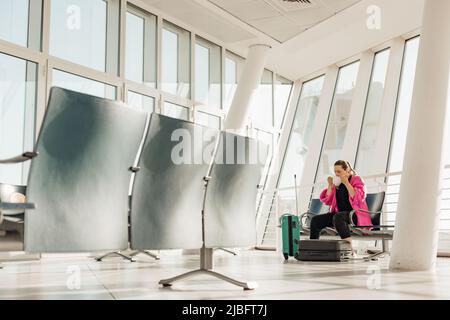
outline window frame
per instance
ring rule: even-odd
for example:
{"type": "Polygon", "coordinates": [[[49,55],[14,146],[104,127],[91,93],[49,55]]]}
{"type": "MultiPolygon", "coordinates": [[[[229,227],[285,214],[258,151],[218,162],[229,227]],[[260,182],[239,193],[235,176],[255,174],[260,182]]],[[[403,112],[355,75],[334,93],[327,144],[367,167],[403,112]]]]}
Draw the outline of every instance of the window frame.
{"type": "MultiPolygon", "coordinates": [[[[321,161],[327,136],[327,134],[334,105],[336,100],[336,96],[339,84],[340,77],[340,73],[343,69],[352,65],[356,63],[360,63],[360,59],[352,60],[352,62],[347,63],[339,67],[338,73],[336,79],[332,96],[332,100],[328,110],[328,112],[325,129],[322,140],[319,154],[313,181],[313,183],[317,183],[317,180],[320,168],[321,161]]],[[[359,70],[356,76],[356,81],[357,81],[359,70]]],[[[353,89],[354,91],[356,87],[356,82],[353,89]]],[[[349,123],[347,123],[347,129],[348,131],[348,127],[349,123]]],[[[345,141],[342,143],[345,144],[345,141]]],[[[347,131],[346,133],[347,136],[347,131]]]]}
{"type": "MultiPolygon", "coordinates": [[[[212,83],[212,74],[217,71],[218,75],[218,79],[220,79],[219,90],[219,95],[217,103],[208,106],[209,108],[218,110],[223,108],[223,99],[222,99],[224,87],[223,63],[224,65],[223,49],[221,46],[214,43],[198,35],[195,35],[194,52],[194,58],[196,62],[197,55],[197,45],[202,47],[208,50],[208,101],[210,92],[209,94],[210,87],[215,83],[212,83]],[[219,57],[218,70],[214,70],[215,65],[212,60],[213,60],[214,50],[218,50],[219,57]]],[[[206,106],[205,102],[197,100],[196,83],[194,80],[194,87],[193,98],[195,105],[201,105],[206,106]]],[[[195,62],[194,64],[193,72],[195,81],[197,79],[197,66],[195,62]]]]}
{"type": "Polygon", "coordinates": [[[124,75],[125,81],[130,83],[143,84],[148,87],[155,89],[158,87],[158,53],[159,49],[158,38],[158,31],[159,27],[158,16],[155,15],[143,9],[136,6],[130,2],[128,2],[125,14],[124,47],[122,54],[125,58],[124,75]],[[126,17],[128,13],[140,18],[143,19],[143,60],[142,81],[138,82],[128,79],[126,75],[126,50],[127,52],[126,43],[126,23],[127,25],[126,17]],[[153,25],[153,21],[154,19],[154,43],[151,42],[148,36],[149,32],[152,31],[153,25]],[[147,84],[148,79],[154,80],[154,86],[147,84]],[[152,45],[154,45],[154,50],[152,50],[152,45]],[[154,70],[151,75],[150,70],[154,70]],[[154,54],[154,57],[151,55],[154,54]]]}

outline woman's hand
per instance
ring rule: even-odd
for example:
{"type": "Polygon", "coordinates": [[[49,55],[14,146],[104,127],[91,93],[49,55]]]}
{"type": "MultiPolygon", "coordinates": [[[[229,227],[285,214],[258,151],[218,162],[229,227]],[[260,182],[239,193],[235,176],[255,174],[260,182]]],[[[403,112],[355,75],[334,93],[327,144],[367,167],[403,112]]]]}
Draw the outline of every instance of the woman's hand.
{"type": "Polygon", "coordinates": [[[333,177],[329,176],[327,179],[328,183],[328,186],[332,186],[333,184],[333,177]]]}
{"type": "Polygon", "coordinates": [[[328,181],[327,196],[331,194],[333,191],[334,186],[333,181],[333,179],[330,175],[327,180],[328,181]]]}
{"type": "Polygon", "coordinates": [[[346,187],[349,193],[349,195],[353,197],[355,195],[355,191],[353,187],[349,181],[350,173],[348,172],[344,172],[340,177],[342,182],[346,187]]]}
{"type": "Polygon", "coordinates": [[[349,180],[350,174],[347,172],[343,173],[340,177],[341,181],[344,185],[348,185],[349,184],[349,180]]]}

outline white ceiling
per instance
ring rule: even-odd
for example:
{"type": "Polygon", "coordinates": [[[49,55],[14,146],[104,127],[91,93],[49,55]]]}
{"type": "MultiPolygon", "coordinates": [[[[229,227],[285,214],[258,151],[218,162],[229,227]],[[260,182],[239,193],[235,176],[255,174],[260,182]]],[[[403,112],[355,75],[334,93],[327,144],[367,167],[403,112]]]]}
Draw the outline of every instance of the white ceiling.
{"type": "Polygon", "coordinates": [[[353,5],[362,0],[309,0],[311,4],[285,2],[281,0],[142,0],[146,3],[167,15],[195,28],[206,32],[227,45],[240,44],[247,46],[254,43],[263,42],[273,46],[278,45],[353,5]]]}
{"type": "Polygon", "coordinates": [[[284,42],[304,31],[361,1],[362,0],[308,0],[312,3],[288,2],[281,0],[207,0],[251,26],[259,30],[274,39],[280,42],[284,42]]]}
{"type": "Polygon", "coordinates": [[[376,46],[396,37],[421,27],[424,0],[310,0],[312,5],[285,3],[281,0],[134,0],[147,4],[147,9],[175,23],[227,48],[245,57],[251,44],[264,43],[272,46],[266,67],[291,80],[296,80],[376,46]],[[380,8],[381,18],[381,30],[371,30],[367,29],[368,7],[375,5],[380,8]]]}
{"type": "Polygon", "coordinates": [[[394,38],[419,31],[422,23],[424,0],[363,0],[354,6],[302,33],[288,41],[272,49],[267,62],[267,67],[275,70],[289,79],[299,79],[310,75],[326,67],[350,58],[364,51],[377,47],[394,38]],[[374,5],[379,8],[380,16],[380,29],[369,29],[367,23],[370,18],[367,8],[374,5]]]}
{"type": "Polygon", "coordinates": [[[224,18],[222,10],[212,10],[203,4],[208,0],[145,0],[143,1],[165,14],[164,17],[169,17],[175,23],[181,22],[197,32],[202,32],[214,38],[210,40],[218,39],[221,42],[227,45],[249,41],[253,41],[258,38],[254,31],[250,27],[243,26],[229,18],[224,18]]]}

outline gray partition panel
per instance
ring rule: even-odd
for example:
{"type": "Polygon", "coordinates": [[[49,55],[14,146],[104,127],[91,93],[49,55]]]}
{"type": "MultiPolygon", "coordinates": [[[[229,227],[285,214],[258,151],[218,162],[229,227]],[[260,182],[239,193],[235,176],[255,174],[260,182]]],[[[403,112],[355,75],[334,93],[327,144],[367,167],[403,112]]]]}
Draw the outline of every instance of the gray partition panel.
{"type": "Polygon", "coordinates": [[[260,182],[267,155],[268,149],[266,145],[249,138],[239,136],[229,133],[222,133],[220,142],[211,173],[212,178],[209,184],[206,196],[205,209],[205,244],[207,248],[224,247],[242,247],[256,245],[256,207],[257,187],[260,182]]]}
{"type": "Polygon", "coordinates": [[[131,213],[131,248],[136,249],[194,249],[201,248],[202,244],[201,212],[204,192],[203,179],[207,173],[218,130],[208,129],[192,123],[155,114],[152,114],[148,131],[139,163],[140,170],[136,175],[133,190],[131,213]],[[203,153],[210,155],[208,159],[203,159],[203,153]],[[201,139],[204,134],[206,139],[201,139]]]}
{"type": "Polygon", "coordinates": [[[131,109],[120,103],[53,87],[50,97],[44,121],[37,144],[38,157],[32,160],[27,191],[28,202],[36,203],[37,209],[25,212],[25,250],[29,252],[83,252],[124,249],[128,247],[128,191],[131,173],[128,169],[135,161],[144,132],[147,115],[131,109]]]}

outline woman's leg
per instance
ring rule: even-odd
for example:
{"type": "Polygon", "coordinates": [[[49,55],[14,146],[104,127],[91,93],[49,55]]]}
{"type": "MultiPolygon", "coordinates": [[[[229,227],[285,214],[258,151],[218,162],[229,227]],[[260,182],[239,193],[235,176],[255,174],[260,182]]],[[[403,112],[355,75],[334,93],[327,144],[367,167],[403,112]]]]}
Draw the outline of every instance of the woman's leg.
{"type": "Polygon", "coordinates": [[[320,237],[321,230],[327,227],[332,227],[333,225],[333,218],[334,214],[329,213],[327,214],[318,215],[314,216],[311,220],[310,227],[310,239],[319,239],[320,237]]]}
{"type": "MultiPolygon", "coordinates": [[[[335,214],[333,218],[333,223],[342,240],[345,240],[351,243],[352,243],[351,232],[349,225],[350,223],[350,212],[340,212],[336,214],[335,214]]],[[[353,223],[356,224],[357,222],[357,217],[355,213],[353,216],[353,223]]]]}

